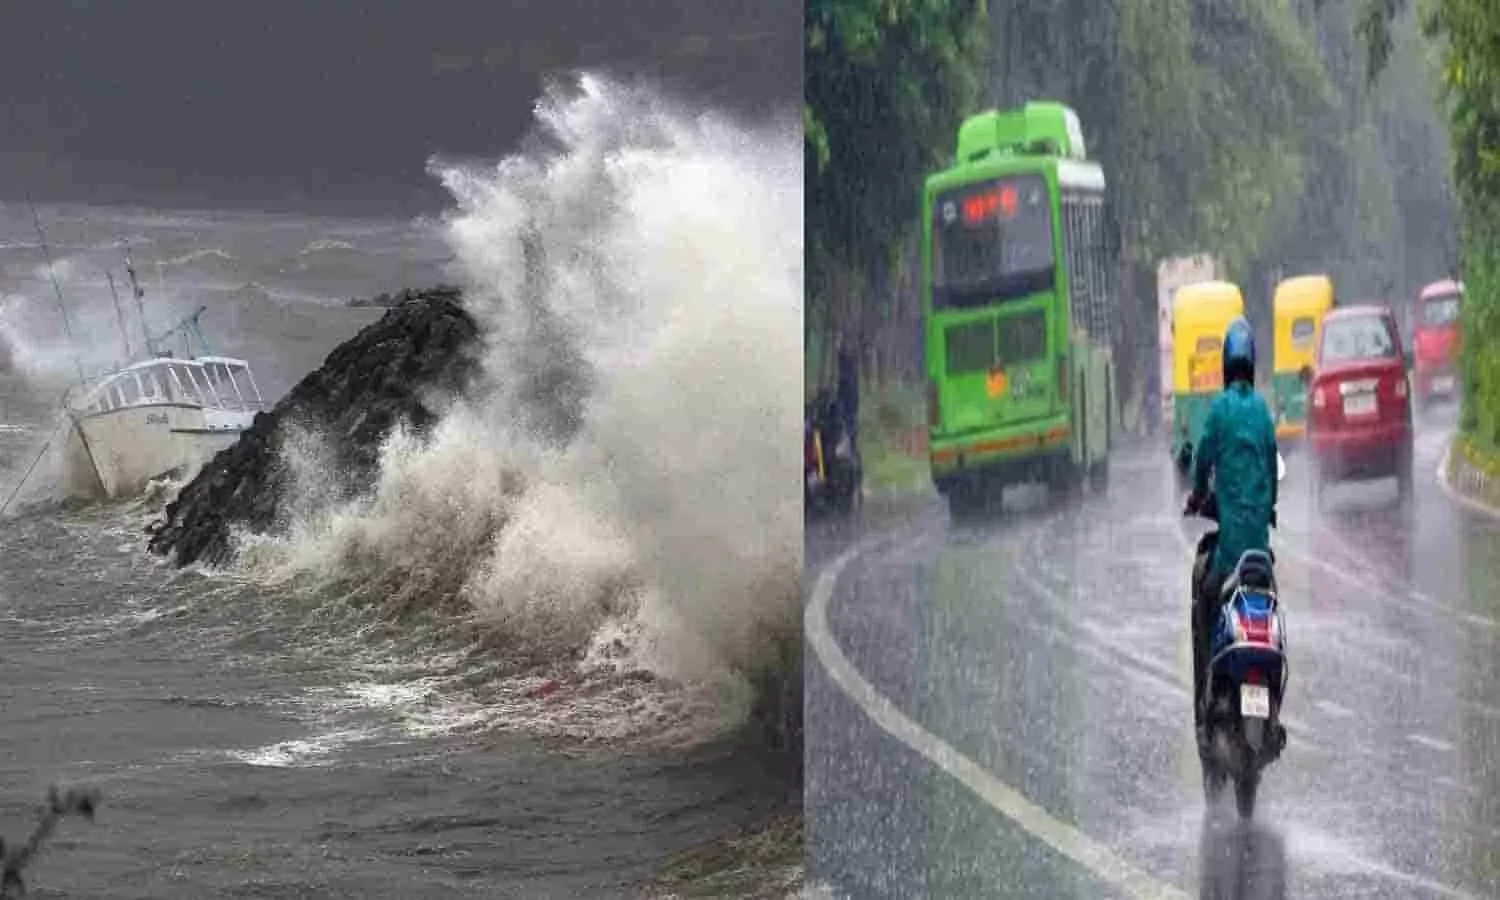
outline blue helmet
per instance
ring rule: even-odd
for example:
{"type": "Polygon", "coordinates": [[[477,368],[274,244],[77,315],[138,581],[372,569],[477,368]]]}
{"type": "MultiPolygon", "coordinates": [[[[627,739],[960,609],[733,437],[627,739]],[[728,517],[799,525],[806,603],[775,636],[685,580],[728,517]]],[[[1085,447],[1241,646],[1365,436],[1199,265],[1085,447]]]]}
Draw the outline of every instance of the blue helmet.
{"type": "Polygon", "coordinates": [[[1223,344],[1223,378],[1226,385],[1236,380],[1244,380],[1253,384],[1254,380],[1256,361],[1255,339],[1253,329],[1247,319],[1242,316],[1232,321],[1228,327],[1223,344]]]}

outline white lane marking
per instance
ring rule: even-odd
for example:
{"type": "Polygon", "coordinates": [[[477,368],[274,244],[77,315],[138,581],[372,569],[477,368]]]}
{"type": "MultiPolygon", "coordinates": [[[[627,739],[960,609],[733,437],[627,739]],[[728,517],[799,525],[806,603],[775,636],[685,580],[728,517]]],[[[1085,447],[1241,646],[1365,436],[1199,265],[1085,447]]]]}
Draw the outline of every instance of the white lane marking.
{"type": "MultiPolygon", "coordinates": [[[[1294,557],[1304,564],[1321,570],[1355,587],[1374,593],[1375,597],[1389,600],[1389,589],[1298,550],[1279,534],[1272,534],[1272,544],[1276,552],[1294,557]]],[[[1410,603],[1446,618],[1456,615],[1470,624],[1493,630],[1500,630],[1500,620],[1472,613],[1462,613],[1409,583],[1402,583],[1400,589],[1410,603]]],[[[1452,449],[1451,435],[1439,455],[1436,477],[1440,487],[1455,501],[1490,518],[1500,518],[1500,512],[1464,496],[1451,486],[1447,478],[1447,462],[1452,449]]],[[[1369,560],[1362,551],[1331,529],[1314,523],[1311,530],[1304,537],[1308,539],[1316,538],[1336,544],[1344,554],[1351,557],[1350,562],[1368,565],[1369,560]]]]}
{"type": "MultiPolygon", "coordinates": [[[[1306,556],[1286,546],[1284,541],[1273,535],[1273,550],[1279,554],[1296,558],[1307,566],[1322,568],[1348,583],[1369,591],[1382,591],[1380,587],[1343,572],[1332,566],[1314,558],[1306,556]]],[[[1463,700],[1462,705],[1488,716],[1500,718],[1500,708],[1479,701],[1463,700]]],[[[1416,676],[1405,676],[1385,666],[1364,660],[1359,663],[1365,668],[1382,673],[1387,676],[1413,682],[1416,676]]],[[[1188,554],[1190,565],[1195,548],[1180,528],[1169,528],[1188,554]]],[[[1466,615],[1459,618],[1480,626],[1496,627],[1496,622],[1476,615],[1466,615]]],[[[1289,732],[1293,731],[1293,724],[1283,716],[1283,724],[1287,725],[1289,732]]],[[[1317,733],[1308,727],[1308,734],[1317,733]]],[[[1307,727],[1299,724],[1298,728],[1307,727]]]]}
{"type": "Polygon", "coordinates": [[[1475,896],[1426,877],[1405,872],[1375,860],[1365,858],[1348,852],[1338,854],[1357,871],[1362,870],[1397,882],[1404,883],[1431,893],[1462,900],[1479,900],[1475,896]]]}
{"type": "MultiPolygon", "coordinates": [[[[1348,557],[1351,564],[1371,566],[1372,560],[1366,553],[1334,530],[1324,525],[1314,524],[1312,530],[1302,536],[1307,540],[1326,541],[1337,546],[1340,551],[1348,557]]],[[[1408,580],[1398,578],[1393,580],[1410,601],[1445,616],[1451,616],[1459,611],[1420,589],[1408,580]]],[[[1464,613],[1461,617],[1470,623],[1493,629],[1500,628],[1500,622],[1487,617],[1471,613],[1464,613]]],[[[1294,549],[1287,549],[1290,554],[1325,567],[1330,565],[1294,549]]],[[[1352,581],[1356,586],[1369,590],[1371,586],[1368,581],[1352,581]]],[[[1339,570],[1331,570],[1337,576],[1348,579],[1353,577],[1339,570]]],[[[1381,597],[1393,592],[1382,589],[1381,597]]],[[[1273,541],[1279,541],[1281,536],[1273,536],[1273,541]]]]}
{"type": "MultiPolygon", "coordinates": [[[[1086,620],[1076,623],[1077,636],[1085,642],[1095,644],[1099,650],[1135,667],[1140,671],[1173,688],[1185,699],[1191,699],[1191,671],[1184,678],[1180,670],[1143,653],[1138,653],[1107,635],[1102,628],[1086,620]]],[[[1046,598],[1054,608],[1063,608],[1061,595],[1030,572],[1022,559],[1016,559],[1013,571],[1024,586],[1046,598]]],[[[1282,713],[1280,720],[1290,735],[1316,744],[1316,730],[1308,723],[1282,713]]]]}
{"type": "MultiPolygon", "coordinates": [[[[1369,593],[1374,597],[1399,606],[1404,604],[1392,598],[1392,594],[1404,594],[1406,603],[1413,607],[1426,610],[1430,614],[1435,614],[1441,619],[1450,619],[1456,616],[1470,623],[1493,630],[1500,629],[1500,621],[1476,614],[1463,614],[1418,590],[1407,589],[1403,586],[1399,591],[1393,591],[1388,587],[1359,576],[1319,558],[1307,554],[1299,550],[1278,535],[1272,535],[1273,550],[1277,553],[1294,558],[1303,565],[1318,569],[1352,586],[1369,593]]],[[[1350,553],[1359,562],[1369,564],[1357,553],[1350,553]]]]}
{"type": "Polygon", "coordinates": [[[1352,718],[1356,715],[1354,711],[1337,703],[1327,700],[1318,700],[1313,704],[1326,713],[1333,716],[1341,718],[1352,718]]]}
{"type": "MultiPolygon", "coordinates": [[[[1188,898],[1185,892],[1156,880],[1121,859],[1083,833],[1054,818],[967,757],[905,716],[897,706],[866,681],[839,648],[827,623],[827,608],[840,575],[854,559],[885,545],[893,548],[907,539],[905,531],[886,540],[870,539],[845,552],[822,572],[815,583],[806,614],[806,635],[815,655],[838,687],[886,732],[952,776],[988,805],[1055,849],[1133,897],[1188,898]]],[[[1467,900],[1471,896],[1434,880],[1407,873],[1371,859],[1345,854],[1345,859],[1358,869],[1440,894],[1467,900]]],[[[1187,695],[1187,689],[1151,673],[1140,672],[1149,681],[1187,695]]],[[[1304,738],[1288,750],[1304,749],[1327,750],[1304,738]]],[[[1191,556],[1192,545],[1178,529],[1173,529],[1191,556]]],[[[1080,649],[1099,652],[1085,642],[1080,649]]],[[[1473,788],[1458,786],[1472,794],[1473,788]]]]}
{"type": "MultiPolygon", "coordinates": [[[[1127,649],[1088,620],[1061,626],[1045,626],[1051,634],[1071,640],[1072,648],[1099,662],[1121,666],[1120,670],[1128,676],[1163,690],[1187,704],[1191,699],[1191,672],[1184,677],[1179,669],[1127,649]]],[[[1310,724],[1284,713],[1280,720],[1293,740],[1288,751],[1292,756],[1311,755],[1340,756],[1339,751],[1320,742],[1310,724]]],[[[1047,600],[1054,609],[1061,609],[1060,591],[1047,584],[1031,571],[1023,560],[1040,558],[1040,551],[1030,544],[1026,555],[1012,559],[1012,571],[1023,586],[1047,600]]],[[[1183,659],[1191,659],[1190,635],[1184,627],[1179,652],[1183,659]]],[[[1359,755],[1385,759],[1384,755],[1355,751],[1359,755]]],[[[1183,735],[1190,748],[1193,739],[1189,728],[1183,735]]],[[[1039,531],[1031,540],[1045,534],[1039,531]]]]}
{"type": "MultiPolygon", "coordinates": [[[[1419,887],[1431,892],[1457,898],[1468,898],[1472,896],[1442,883],[1417,875],[1405,872],[1375,860],[1344,854],[1347,860],[1362,869],[1389,879],[1419,887]]],[[[1184,533],[1181,517],[1163,516],[1140,516],[1139,521],[1143,524],[1149,520],[1168,529],[1192,563],[1196,548],[1194,542],[1184,533]]],[[[1291,736],[1301,729],[1307,729],[1307,733],[1289,749],[1301,748],[1326,751],[1312,736],[1312,729],[1303,723],[1292,723],[1283,715],[1282,721],[1291,736]]],[[[1421,734],[1408,735],[1409,740],[1439,751],[1453,751],[1453,745],[1421,734]]],[[[1315,705],[1337,715],[1354,716],[1354,712],[1331,701],[1319,700],[1315,705]]],[[[1345,752],[1358,756],[1376,757],[1380,754],[1355,747],[1344,747],[1345,752]]],[[[1149,677],[1158,677],[1164,667],[1153,663],[1149,677]]],[[[1123,656],[1130,655],[1111,644],[1106,648],[1123,656]]],[[[1473,794],[1474,788],[1455,783],[1459,790],[1473,794]]],[[[1190,692],[1184,687],[1172,684],[1185,695],[1190,692]]],[[[1337,570],[1333,570],[1339,577],[1350,577],[1337,570]]],[[[1486,620],[1481,620],[1481,624],[1494,624],[1486,620]]],[[[1043,593],[1051,593],[1043,586],[1043,593]]],[[[1308,563],[1317,561],[1309,558],[1308,563]]]]}
{"type": "Polygon", "coordinates": [[[1492,628],[1496,628],[1496,622],[1492,619],[1477,614],[1469,613],[1465,613],[1461,618],[1466,622],[1484,627],[1492,628]]]}
{"type": "MultiPolygon", "coordinates": [[[[1289,737],[1298,737],[1298,742],[1292,746],[1305,747],[1322,753],[1337,753],[1338,751],[1321,743],[1318,731],[1309,723],[1290,717],[1283,713],[1281,720],[1288,732],[1289,737]]],[[[1179,519],[1160,518],[1176,538],[1192,563],[1195,546],[1182,530],[1179,519]]],[[[1161,677],[1166,667],[1153,661],[1149,664],[1142,658],[1135,657],[1129,652],[1111,643],[1106,645],[1106,650],[1141,664],[1150,674],[1161,677]]],[[[1330,701],[1318,700],[1315,705],[1338,716],[1350,718],[1355,716],[1354,712],[1330,701]]],[[[1345,747],[1344,752],[1360,756],[1374,758],[1381,754],[1354,747],[1345,747]]],[[[1185,695],[1190,694],[1190,690],[1182,685],[1180,676],[1174,674],[1170,678],[1172,684],[1185,695]]],[[[1489,713],[1492,709],[1480,704],[1472,704],[1478,711],[1489,713]]],[[[1018,565],[1017,570],[1025,580],[1026,575],[1018,565]]]]}
{"type": "Polygon", "coordinates": [[[1455,749],[1453,744],[1443,740],[1418,733],[1412,733],[1407,736],[1409,741],[1442,752],[1451,752],[1455,749]]]}
{"type": "Polygon", "coordinates": [[[899,708],[862,677],[838,646],[827,624],[827,608],[840,574],[856,557],[900,540],[904,534],[885,541],[874,540],[852,547],[822,571],[815,583],[806,615],[806,634],[810,646],[833,681],[873,721],[893,737],[954,778],[1001,815],[1130,897],[1188,900],[1188,893],[1152,878],[1082,832],[1057,819],[966,756],[907,717],[899,708]]]}
{"type": "MultiPolygon", "coordinates": [[[[1386,587],[1359,576],[1299,550],[1278,532],[1271,534],[1272,551],[1278,555],[1290,557],[1305,566],[1320,570],[1350,585],[1391,602],[1387,596],[1391,591],[1386,587]]],[[[1430,613],[1439,613],[1443,619],[1455,615],[1471,624],[1491,629],[1500,629],[1500,623],[1493,619],[1472,613],[1462,614],[1420,591],[1414,590],[1402,590],[1412,605],[1425,609],[1430,613]]],[[[1175,527],[1168,527],[1191,561],[1196,548],[1183,532],[1180,524],[1175,527]]],[[[1351,546],[1344,542],[1345,549],[1351,546]]]]}

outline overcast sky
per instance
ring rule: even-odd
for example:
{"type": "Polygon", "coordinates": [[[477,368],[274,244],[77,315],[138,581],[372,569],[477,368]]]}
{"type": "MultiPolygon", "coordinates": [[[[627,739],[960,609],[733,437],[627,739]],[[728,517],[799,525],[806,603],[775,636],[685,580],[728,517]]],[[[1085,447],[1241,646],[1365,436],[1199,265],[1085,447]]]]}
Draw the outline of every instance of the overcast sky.
{"type": "Polygon", "coordinates": [[[446,199],[423,167],[433,152],[494,157],[510,150],[528,125],[542,76],[550,71],[605,66],[664,78],[720,105],[758,113],[800,102],[801,0],[121,0],[16,0],[0,10],[0,199],[83,202],[298,211],[339,215],[402,216],[441,209],[446,199]]]}

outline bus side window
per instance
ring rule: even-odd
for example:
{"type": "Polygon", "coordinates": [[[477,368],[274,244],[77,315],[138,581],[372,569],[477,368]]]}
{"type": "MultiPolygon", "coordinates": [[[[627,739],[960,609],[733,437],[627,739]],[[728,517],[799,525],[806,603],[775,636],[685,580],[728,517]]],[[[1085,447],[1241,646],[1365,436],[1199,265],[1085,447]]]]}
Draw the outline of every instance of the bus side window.
{"type": "Polygon", "coordinates": [[[1068,269],[1070,290],[1068,299],[1071,318],[1075,326],[1086,322],[1085,318],[1087,290],[1087,274],[1081,264],[1083,256],[1081,252],[1080,203],[1075,195],[1064,195],[1063,204],[1066,244],[1066,262],[1068,269]]]}
{"type": "Polygon", "coordinates": [[[1076,195],[1069,198],[1073,235],[1072,276],[1079,289],[1073,297],[1074,321],[1087,328],[1092,335],[1107,341],[1112,330],[1112,317],[1115,311],[1111,304],[1111,273],[1104,231],[1106,225],[1102,199],[1091,195],[1076,195]]]}
{"type": "Polygon", "coordinates": [[[1099,320],[1100,290],[1096,268],[1095,238],[1096,214],[1096,204],[1086,201],[1082,208],[1083,213],[1082,224],[1081,266],[1088,273],[1087,278],[1088,293],[1086,298],[1088,313],[1088,329],[1091,335],[1102,338],[1101,324],[1099,320]]]}
{"type": "Polygon", "coordinates": [[[1092,331],[1101,340],[1109,342],[1111,329],[1111,314],[1105,243],[1103,239],[1104,221],[1102,200],[1096,199],[1089,204],[1088,264],[1092,270],[1091,284],[1092,318],[1092,331]]]}

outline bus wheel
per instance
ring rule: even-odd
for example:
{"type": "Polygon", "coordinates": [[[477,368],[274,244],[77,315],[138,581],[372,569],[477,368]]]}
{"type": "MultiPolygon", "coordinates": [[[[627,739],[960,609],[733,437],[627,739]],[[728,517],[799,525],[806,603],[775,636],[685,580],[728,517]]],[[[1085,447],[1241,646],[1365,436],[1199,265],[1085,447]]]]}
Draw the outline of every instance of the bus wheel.
{"type": "Polygon", "coordinates": [[[988,510],[992,494],[998,495],[999,491],[993,491],[987,483],[970,481],[952,485],[945,494],[951,520],[958,521],[969,519],[982,515],[988,510]]]}
{"type": "Polygon", "coordinates": [[[1049,495],[1059,498],[1064,498],[1073,496],[1081,485],[1084,468],[1074,463],[1070,458],[1064,457],[1055,461],[1048,470],[1046,484],[1049,495]]]}
{"type": "Polygon", "coordinates": [[[1088,474],[1091,488],[1097,493],[1102,494],[1107,493],[1109,482],[1110,459],[1107,453],[1103,458],[1090,467],[1088,474]]]}

